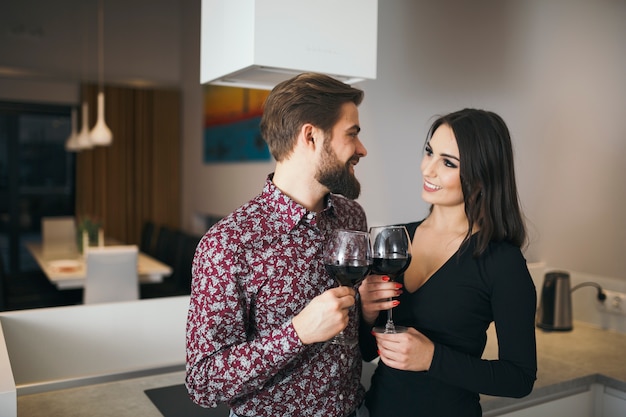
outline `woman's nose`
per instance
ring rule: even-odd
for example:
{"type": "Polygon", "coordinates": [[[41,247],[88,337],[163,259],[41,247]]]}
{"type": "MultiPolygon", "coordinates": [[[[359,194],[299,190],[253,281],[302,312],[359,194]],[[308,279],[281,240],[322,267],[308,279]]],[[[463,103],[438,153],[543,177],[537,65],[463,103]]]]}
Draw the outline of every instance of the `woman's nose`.
{"type": "Polygon", "coordinates": [[[431,178],[434,174],[434,164],[430,161],[426,159],[425,158],[422,162],[421,167],[422,175],[425,176],[431,176],[431,178]]]}

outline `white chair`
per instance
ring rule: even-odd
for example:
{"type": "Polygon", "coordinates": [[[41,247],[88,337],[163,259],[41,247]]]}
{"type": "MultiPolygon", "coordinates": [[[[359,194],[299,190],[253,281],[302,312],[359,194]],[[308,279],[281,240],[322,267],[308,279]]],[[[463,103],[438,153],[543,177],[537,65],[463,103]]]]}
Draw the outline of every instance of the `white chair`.
{"type": "Polygon", "coordinates": [[[85,252],[86,275],[83,299],[84,304],[124,301],[139,299],[139,289],[137,263],[138,255],[138,247],[134,245],[91,247],[85,252]]]}
{"type": "Polygon", "coordinates": [[[78,252],[77,246],[76,223],[74,217],[68,216],[60,216],[56,217],[42,217],[42,240],[43,256],[48,259],[68,257],[75,257],[78,252]]]}

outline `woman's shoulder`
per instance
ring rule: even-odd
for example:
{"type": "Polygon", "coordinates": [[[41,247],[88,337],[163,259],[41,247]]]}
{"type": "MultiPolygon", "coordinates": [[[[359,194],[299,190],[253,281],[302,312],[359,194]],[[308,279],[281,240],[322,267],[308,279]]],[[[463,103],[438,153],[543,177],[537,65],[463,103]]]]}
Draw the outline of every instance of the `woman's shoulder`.
{"type": "Polygon", "coordinates": [[[487,273],[494,281],[504,280],[508,282],[515,281],[531,281],[530,274],[527,266],[527,262],[522,251],[518,246],[506,241],[491,241],[486,250],[480,257],[480,262],[487,273]]]}
{"type": "Polygon", "coordinates": [[[508,241],[503,240],[501,241],[491,241],[488,246],[486,250],[484,255],[489,258],[498,260],[507,261],[519,260],[521,259],[525,261],[521,248],[514,244],[508,241]]]}
{"type": "Polygon", "coordinates": [[[401,225],[406,227],[407,231],[411,237],[413,236],[417,228],[418,227],[419,227],[424,220],[423,219],[418,221],[414,221],[407,223],[401,224],[401,225]]]}

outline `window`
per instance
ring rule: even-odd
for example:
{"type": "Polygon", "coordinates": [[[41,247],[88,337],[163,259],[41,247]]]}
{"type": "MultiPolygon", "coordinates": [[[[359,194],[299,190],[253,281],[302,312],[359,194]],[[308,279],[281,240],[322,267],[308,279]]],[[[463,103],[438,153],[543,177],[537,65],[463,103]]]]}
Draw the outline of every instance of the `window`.
{"type": "Polygon", "coordinates": [[[74,215],[74,176],[75,154],[66,152],[64,146],[71,129],[70,106],[63,106],[0,102],[0,250],[6,267],[11,274],[37,267],[24,245],[27,241],[41,238],[41,218],[47,216],[74,215]]]}

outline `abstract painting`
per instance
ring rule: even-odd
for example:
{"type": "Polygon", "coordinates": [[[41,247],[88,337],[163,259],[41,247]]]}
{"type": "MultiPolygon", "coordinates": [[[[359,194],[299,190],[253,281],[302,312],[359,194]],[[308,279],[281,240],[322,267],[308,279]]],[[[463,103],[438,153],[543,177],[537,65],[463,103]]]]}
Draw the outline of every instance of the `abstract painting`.
{"type": "Polygon", "coordinates": [[[203,159],[205,163],[243,162],[266,161],[271,159],[269,149],[261,136],[259,127],[263,104],[270,91],[245,88],[209,85],[204,85],[204,140],[203,159]]]}

